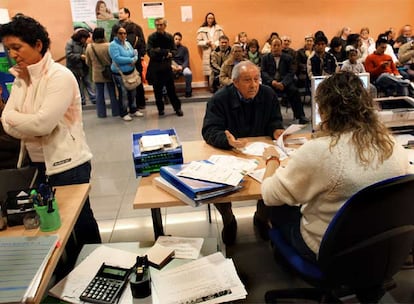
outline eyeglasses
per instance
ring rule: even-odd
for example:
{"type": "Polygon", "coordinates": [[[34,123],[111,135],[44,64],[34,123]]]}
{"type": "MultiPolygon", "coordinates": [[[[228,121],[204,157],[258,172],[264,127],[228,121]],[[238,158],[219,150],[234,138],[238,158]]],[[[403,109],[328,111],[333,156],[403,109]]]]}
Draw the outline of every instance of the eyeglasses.
{"type": "Polygon", "coordinates": [[[116,34],[121,35],[127,35],[127,33],[125,32],[119,32],[116,34]]]}
{"type": "Polygon", "coordinates": [[[155,24],[156,27],[160,27],[165,25],[162,23],[160,24],[155,24]]]}

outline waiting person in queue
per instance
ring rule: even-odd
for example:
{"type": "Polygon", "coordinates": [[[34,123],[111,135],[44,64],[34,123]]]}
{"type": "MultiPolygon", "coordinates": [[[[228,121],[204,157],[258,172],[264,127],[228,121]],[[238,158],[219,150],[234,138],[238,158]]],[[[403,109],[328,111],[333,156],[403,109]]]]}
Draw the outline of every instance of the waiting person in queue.
{"type": "Polygon", "coordinates": [[[392,177],[407,174],[409,165],[406,153],[401,145],[397,144],[388,130],[378,118],[373,99],[364,87],[358,76],[350,72],[339,72],[324,80],[318,87],[316,93],[316,100],[321,118],[320,130],[316,133],[316,137],[302,145],[291,157],[286,166],[280,167],[279,155],[273,147],[265,149],[266,169],[262,186],[262,196],[266,205],[271,206],[271,224],[275,227],[280,227],[287,241],[305,258],[315,262],[323,235],[335,214],[352,195],[368,185],[392,177]]]}
{"type": "Polygon", "coordinates": [[[112,60],[111,69],[116,86],[118,90],[118,98],[120,110],[120,115],[124,121],[131,121],[133,117],[141,117],[145,115],[138,109],[136,102],[136,89],[127,90],[122,81],[121,72],[125,75],[128,75],[134,72],[136,62],[138,59],[138,55],[130,43],[126,40],[127,34],[125,27],[118,25],[114,25],[113,30],[116,36],[109,46],[109,54],[112,60]]]}
{"type": "Polygon", "coordinates": [[[189,52],[187,47],[182,44],[182,35],[180,32],[176,32],[173,36],[175,45],[176,45],[177,51],[173,58],[172,63],[172,69],[175,76],[177,78],[184,75],[185,81],[185,97],[190,98],[192,95],[192,72],[189,66],[189,52]]]}
{"type": "MultiPolygon", "coordinates": [[[[90,179],[92,153],[87,144],[83,128],[82,118],[81,97],[76,79],[70,70],[53,60],[49,51],[50,43],[49,34],[41,24],[32,18],[19,14],[12,18],[11,22],[1,25],[0,34],[3,44],[16,64],[13,68],[16,77],[12,87],[10,96],[1,116],[2,123],[5,131],[12,136],[21,140],[22,144],[27,151],[31,161],[39,169],[39,182],[46,182],[46,175],[49,183],[52,187],[65,185],[89,183],[90,179]]],[[[101,239],[98,226],[87,198],[73,229],[77,238],[77,247],[68,252],[68,258],[74,261],[83,244],[90,243],[101,243],[101,239]]]]}
{"type": "Polygon", "coordinates": [[[166,32],[167,20],[163,18],[156,18],[155,21],[156,31],[149,36],[147,44],[147,53],[150,58],[147,73],[147,80],[153,86],[155,98],[159,116],[163,116],[165,114],[164,110],[163,93],[163,87],[166,87],[167,94],[177,116],[183,117],[183,112],[181,109],[181,103],[176,94],[173,74],[171,64],[172,66],[172,60],[177,51],[173,36],[166,32]]]}
{"type": "MultiPolygon", "coordinates": [[[[274,139],[278,138],[283,131],[283,122],[277,97],[273,90],[267,86],[261,85],[260,68],[251,62],[246,60],[239,63],[232,69],[232,76],[233,82],[216,92],[208,102],[204,119],[202,130],[202,136],[207,143],[218,148],[223,149],[244,148],[249,142],[243,137],[268,136],[274,139]]],[[[222,216],[224,227],[222,231],[222,237],[223,241],[226,245],[230,245],[235,242],[237,230],[237,223],[232,211],[232,206],[230,202],[228,203],[219,203],[214,205],[222,216]]],[[[258,210],[255,214],[255,224],[266,224],[267,219],[265,209],[262,201],[258,201],[258,210]]]]}
{"type": "Polygon", "coordinates": [[[87,65],[91,67],[92,73],[92,79],[95,84],[96,90],[96,108],[97,116],[101,118],[107,117],[107,114],[105,98],[105,86],[109,96],[111,107],[112,116],[119,116],[120,108],[116,97],[115,86],[111,75],[108,75],[112,78],[106,78],[103,73],[105,66],[111,66],[111,59],[109,55],[109,44],[105,38],[105,31],[103,27],[98,27],[93,30],[92,38],[93,42],[88,45],[85,53],[86,57],[85,61],[87,65]]]}
{"type": "Polygon", "coordinates": [[[89,68],[86,64],[85,60],[86,58],[85,53],[87,42],[90,37],[90,33],[84,29],[76,29],[70,39],[67,42],[65,48],[66,61],[66,65],[72,72],[75,76],[81,93],[82,105],[86,105],[86,96],[83,90],[86,90],[88,96],[91,103],[94,104],[96,103],[96,99],[95,86],[91,81],[89,72],[89,68]]]}
{"type": "Polygon", "coordinates": [[[273,89],[277,95],[287,98],[292,108],[295,119],[301,124],[305,124],[309,123],[309,119],[305,117],[305,115],[299,92],[295,84],[294,78],[295,72],[295,66],[293,57],[282,51],[282,42],[279,38],[275,38],[271,43],[271,52],[264,55],[261,62],[261,71],[264,85],[267,85],[273,89]]]}

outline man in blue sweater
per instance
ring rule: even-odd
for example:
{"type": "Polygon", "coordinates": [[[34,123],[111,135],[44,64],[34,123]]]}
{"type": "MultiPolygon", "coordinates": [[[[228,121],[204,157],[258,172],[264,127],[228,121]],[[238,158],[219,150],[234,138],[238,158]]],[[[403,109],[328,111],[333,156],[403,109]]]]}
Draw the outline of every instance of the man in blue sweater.
{"type": "Polygon", "coordinates": [[[192,72],[189,67],[189,53],[188,48],[181,43],[182,39],[182,34],[179,32],[175,32],[173,38],[174,36],[174,42],[176,46],[177,51],[173,58],[172,65],[172,69],[176,77],[184,76],[185,80],[185,97],[192,97],[192,89],[191,85],[192,81],[192,72]]]}

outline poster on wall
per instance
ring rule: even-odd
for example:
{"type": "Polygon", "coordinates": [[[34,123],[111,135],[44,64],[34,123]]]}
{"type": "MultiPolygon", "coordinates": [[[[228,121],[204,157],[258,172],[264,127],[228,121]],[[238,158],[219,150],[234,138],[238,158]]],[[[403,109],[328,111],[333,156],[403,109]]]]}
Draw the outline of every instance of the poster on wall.
{"type": "Polygon", "coordinates": [[[143,2],[142,5],[143,18],[146,19],[152,19],[154,18],[165,17],[164,3],[162,2],[143,2]]]}
{"type": "Polygon", "coordinates": [[[114,24],[118,23],[118,0],[71,0],[71,7],[72,17],[74,29],[84,28],[91,32],[97,27],[104,27],[107,38],[109,39],[110,33],[112,28],[114,24]]]}

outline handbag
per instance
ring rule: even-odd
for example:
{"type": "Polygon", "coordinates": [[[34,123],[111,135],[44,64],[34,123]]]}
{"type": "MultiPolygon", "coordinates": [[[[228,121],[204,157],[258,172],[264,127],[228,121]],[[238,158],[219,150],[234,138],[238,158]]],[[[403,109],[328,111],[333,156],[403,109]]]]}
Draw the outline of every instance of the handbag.
{"type": "Polygon", "coordinates": [[[114,62],[121,76],[122,80],[124,86],[128,91],[133,90],[138,87],[141,83],[141,78],[138,72],[134,66],[132,73],[128,74],[124,74],[116,63],[114,62]]]}
{"type": "Polygon", "coordinates": [[[99,63],[103,68],[102,72],[101,70],[102,75],[105,79],[110,80],[112,79],[112,72],[110,66],[111,65],[107,65],[103,64],[103,63],[97,54],[94,48],[93,44],[91,44],[91,46],[96,58],[99,63]]]}

